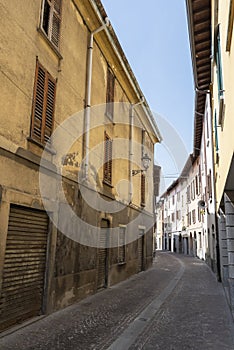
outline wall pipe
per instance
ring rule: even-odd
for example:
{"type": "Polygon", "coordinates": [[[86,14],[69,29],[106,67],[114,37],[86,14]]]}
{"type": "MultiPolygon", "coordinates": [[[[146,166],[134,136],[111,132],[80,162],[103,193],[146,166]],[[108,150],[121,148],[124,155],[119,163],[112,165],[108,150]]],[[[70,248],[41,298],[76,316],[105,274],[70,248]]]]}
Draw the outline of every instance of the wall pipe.
{"type": "Polygon", "coordinates": [[[84,135],[85,140],[84,141],[84,147],[85,165],[84,174],[85,180],[88,180],[89,164],[89,152],[90,124],[90,120],[91,98],[91,91],[92,75],[92,71],[93,49],[93,45],[94,35],[105,29],[109,24],[110,23],[108,17],[106,17],[105,22],[105,23],[95,30],[96,31],[91,32],[90,37],[87,55],[87,69],[86,90],[85,103],[84,130],[85,134],[84,135]]]}

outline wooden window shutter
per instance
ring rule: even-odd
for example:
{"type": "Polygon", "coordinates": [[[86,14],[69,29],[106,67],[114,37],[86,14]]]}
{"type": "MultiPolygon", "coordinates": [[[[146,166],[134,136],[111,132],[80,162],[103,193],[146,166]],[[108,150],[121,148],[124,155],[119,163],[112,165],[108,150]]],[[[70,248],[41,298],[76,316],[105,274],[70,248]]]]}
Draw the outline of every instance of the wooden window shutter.
{"type": "Polygon", "coordinates": [[[46,73],[43,67],[38,63],[36,69],[35,85],[34,94],[33,114],[32,123],[32,137],[40,142],[41,142],[42,131],[43,127],[42,128],[43,123],[44,105],[45,83],[46,77],[46,73]]]}
{"type": "Polygon", "coordinates": [[[107,84],[106,101],[107,105],[106,106],[106,113],[108,117],[113,118],[114,107],[113,102],[114,104],[114,92],[115,82],[115,78],[111,70],[108,67],[107,74],[107,84]]]}
{"type": "Polygon", "coordinates": [[[51,133],[52,135],[53,125],[54,112],[55,98],[56,83],[55,80],[48,74],[46,75],[48,76],[47,85],[46,106],[45,120],[44,123],[45,126],[44,131],[44,141],[46,142],[50,141],[51,133]]]}
{"type": "Polygon", "coordinates": [[[145,206],[145,174],[142,173],[141,176],[141,206],[145,206]]]}
{"type": "Polygon", "coordinates": [[[105,137],[104,162],[104,181],[108,182],[110,185],[112,181],[112,141],[105,131],[105,137]]]}
{"type": "Polygon", "coordinates": [[[52,25],[51,40],[53,44],[57,47],[59,46],[60,31],[61,17],[61,0],[54,0],[53,8],[52,25]]]}
{"type": "Polygon", "coordinates": [[[37,63],[35,80],[34,95],[32,113],[32,125],[31,134],[32,138],[39,142],[43,144],[49,141],[52,133],[53,128],[54,110],[55,100],[56,82],[51,76],[38,61],[37,63]]]}
{"type": "Polygon", "coordinates": [[[59,46],[60,33],[61,19],[61,8],[62,0],[44,0],[43,14],[42,23],[42,27],[49,40],[58,48],[59,46]]]}

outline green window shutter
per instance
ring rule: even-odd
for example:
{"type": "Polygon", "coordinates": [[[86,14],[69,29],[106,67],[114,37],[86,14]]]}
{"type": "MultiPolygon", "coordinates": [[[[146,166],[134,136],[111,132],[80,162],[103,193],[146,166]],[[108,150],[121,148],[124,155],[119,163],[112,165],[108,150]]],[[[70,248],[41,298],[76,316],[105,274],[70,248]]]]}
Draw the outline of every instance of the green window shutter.
{"type": "Polygon", "coordinates": [[[219,99],[223,97],[223,80],[222,65],[221,52],[220,35],[220,25],[218,25],[217,31],[217,35],[216,46],[217,44],[216,51],[216,58],[217,72],[217,76],[219,95],[219,99]]]}

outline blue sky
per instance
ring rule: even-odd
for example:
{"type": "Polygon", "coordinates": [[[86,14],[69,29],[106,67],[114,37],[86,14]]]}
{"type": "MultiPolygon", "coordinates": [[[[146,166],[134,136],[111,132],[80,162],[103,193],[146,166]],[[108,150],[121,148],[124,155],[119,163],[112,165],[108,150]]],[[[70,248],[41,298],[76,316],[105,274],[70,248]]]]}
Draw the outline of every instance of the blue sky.
{"type": "MultiPolygon", "coordinates": [[[[188,152],[192,152],[193,136],[193,126],[194,94],[192,68],[188,33],[185,0],[145,0],[144,2],[139,0],[101,0],[123,49],[144,94],[153,112],[158,113],[169,121],[182,139],[188,152]]],[[[157,145],[158,158],[162,157],[163,152],[157,145]]],[[[168,167],[167,172],[174,173],[173,165],[168,167]]]]}

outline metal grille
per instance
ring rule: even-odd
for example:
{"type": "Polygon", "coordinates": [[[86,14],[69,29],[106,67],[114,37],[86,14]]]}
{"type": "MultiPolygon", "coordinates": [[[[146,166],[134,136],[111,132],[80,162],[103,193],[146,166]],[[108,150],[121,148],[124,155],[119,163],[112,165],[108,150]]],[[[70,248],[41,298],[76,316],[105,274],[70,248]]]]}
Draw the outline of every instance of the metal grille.
{"type": "Polygon", "coordinates": [[[22,207],[11,206],[10,212],[4,264],[2,287],[0,298],[0,329],[4,329],[16,323],[21,322],[26,319],[41,314],[44,283],[44,279],[46,258],[48,230],[48,218],[45,212],[30,209],[22,207]]]}
{"type": "Polygon", "coordinates": [[[102,288],[106,286],[107,282],[108,271],[107,270],[107,250],[106,246],[108,229],[108,221],[106,220],[102,220],[102,225],[100,233],[99,245],[100,247],[98,250],[98,269],[97,288],[102,288]]]}

